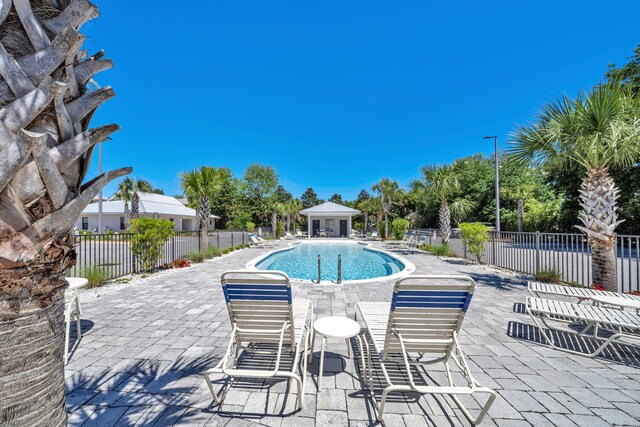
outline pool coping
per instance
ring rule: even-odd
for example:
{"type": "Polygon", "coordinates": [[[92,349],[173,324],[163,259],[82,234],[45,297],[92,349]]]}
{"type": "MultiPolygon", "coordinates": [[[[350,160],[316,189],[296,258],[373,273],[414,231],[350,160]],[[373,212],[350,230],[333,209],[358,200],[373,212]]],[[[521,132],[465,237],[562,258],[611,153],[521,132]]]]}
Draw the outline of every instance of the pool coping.
{"type": "MultiPolygon", "coordinates": [[[[328,243],[349,244],[358,244],[364,246],[368,250],[382,253],[397,260],[403,264],[405,268],[399,272],[390,275],[358,280],[345,280],[340,283],[324,280],[319,283],[309,280],[289,277],[290,281],[294,283],[305,284],[310,284],[318,286],[335,285],[364,284],[385,281],[393,281],[407,276],[416,271],[415,265],[410,261],[403,257],[396,254],[374,246],[370,242],[347,240],[325,239],[311,241],[306,240],[302,241],[292,241],[286,247],[270,250],[254,258],[245,264],[246,269],[252,271],[260,271],[255,265],[268,257],[276,253],[293,250],[294,247],[300,244],[311,243],[330,244],[328,243]]],[[[261,270],[265,272],[269,270],[261,270]]]]}

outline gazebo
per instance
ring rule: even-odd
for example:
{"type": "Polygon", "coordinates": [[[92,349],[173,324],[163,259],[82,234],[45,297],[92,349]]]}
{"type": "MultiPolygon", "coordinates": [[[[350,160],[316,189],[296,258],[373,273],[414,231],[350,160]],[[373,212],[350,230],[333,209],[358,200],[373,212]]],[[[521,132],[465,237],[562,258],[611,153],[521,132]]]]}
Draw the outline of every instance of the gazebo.
{"type": "Polygon", "coordinates": [[[347,237],[351,233],[353,216],[360,214],[359,210],[351,208],[332,202],[327,202],[313,207],[301,210],[300,214],[307,216],[309,227],[309,237],[347,237]]]}

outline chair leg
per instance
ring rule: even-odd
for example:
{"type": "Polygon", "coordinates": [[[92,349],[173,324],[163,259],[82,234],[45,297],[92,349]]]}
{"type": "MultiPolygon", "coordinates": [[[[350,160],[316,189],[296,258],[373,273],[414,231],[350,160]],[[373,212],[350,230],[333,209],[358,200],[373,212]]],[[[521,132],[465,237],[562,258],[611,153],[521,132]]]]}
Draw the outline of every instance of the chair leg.
{"type": "Polygon", "coordinates": [[[322,341],[321,348],[321,352],[319,364],[318,383],[318,389],[320,390],[322,385],[322,381],[324,365],[324,360],[326,344],[327,338],[323,336],[322,341]]]}
{"type": "Polygon", "coordinates": [[[473,425],[477,425],[481,423],[497,396],[496,392],[490,389],[483,387],[481,387],[476,389],[475,393],[484,393],[489,394],[489,398],[485,404],[482,408],[480,414],[475,418],[472,417],[470,413],[462,403],[456,395],[450,395],[459,408],[465,416],[473,425]]]}
{"type": "Polygon", "coordinates": [[[76,298],[76,314],[75,312],[76,320],[77,334],[77,338],[78,342],[80,340],[82,336],[81,323],[81,310],[80,306],[79,299],[76,298]]]}
{"type": "Polygon", "coordinates": [[[64,358],[64,364],[66,365],[68,362],[69,340],[70,342],[70,325],[71,321],[70,316],[65,319],[66,323],[65,339],[64,358]]]}

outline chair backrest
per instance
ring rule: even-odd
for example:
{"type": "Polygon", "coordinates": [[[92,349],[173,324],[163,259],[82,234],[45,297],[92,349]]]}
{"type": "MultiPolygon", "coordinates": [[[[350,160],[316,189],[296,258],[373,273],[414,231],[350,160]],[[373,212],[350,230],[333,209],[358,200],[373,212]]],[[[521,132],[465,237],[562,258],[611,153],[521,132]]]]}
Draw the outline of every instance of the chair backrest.
{"type": "Polygon", "coordinates": [[[292,235],[288,230],[286,233],[285,231],[285,236],[288,237],[292,237],[292,235]]]}
{"type": "Polygon", "coordinates": [[[261,242],[257,236],[252,234],[250,234],[249,237],[253,243],[259,243],[257,244],[261,243],[261,242]]]}
{"type": "Polygon", "coordinates": [[[436,354],[442,357],[449,357],[450,353],[453,348],[453,335],[460,330],[463,320],[472,298],[475,286],[473,279],[467,276],[421,275],[415,275],[406,277],[397,281],[394,288],[387,328],[384,347],[384,358],[387,354],[401,352],[400,341],[394,332],[399,333],[405,341],[405,351],[412,353],[436,354]]]}
{"type": "Polygon", "coordinates": [[[371,233],[371,237],[376,237],[378,236],[378,232],[376,231],[375,231],[371,233]]]}
{"type": "Polygon", "coordinates": [[[231,323],[236,325],[238,329],[247,330],[247,332],[239,331],[237,335],[240,342],[264,343],[278,343],[280,336],[266,331],[280,330],[285,322],[290,322],[290,326],[285,333],[284,342],[289,343],[293,347],[295,343],[295,328],[292,307],[292,298],[290,282],[288,277],[285,273],[278,271],[241,271],[229,271],[222,274],[221,281],[231,323]]]}

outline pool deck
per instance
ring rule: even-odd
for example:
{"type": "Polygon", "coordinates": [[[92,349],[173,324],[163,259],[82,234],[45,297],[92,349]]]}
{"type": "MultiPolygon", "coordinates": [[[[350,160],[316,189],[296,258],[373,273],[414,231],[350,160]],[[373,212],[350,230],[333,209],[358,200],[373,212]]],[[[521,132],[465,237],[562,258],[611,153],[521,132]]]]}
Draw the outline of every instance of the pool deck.
{"type": "MultiPolygon", "coordinates": [[[[244,382],[231,389],[222,408],[215,407],[201,374],[217,362],[226,349],[230,327],[219,280],[223,271],[243,268],[247,262],[268,250],[246,249],[216,260],[181,270],[83,302],[83,337],[66,368],[69,425],[114,425],[311,426],[315,425],[356,426],[378,425],[353,360],[347,359],[345,341],[329,341],[322,391],[316,390],[317,356],[310,366],[303,410],[295,411],[295,391],[287,381],[244,382]]],[[[467,264],[457,260],[444,260],[423,253],[397,252],[414,263],[418,274],[469,274],[477,281],[477,288],[460,335],[460,340],[476,378],[481,384],[495,389],[499,395],[482,426],[583,426],[640,425],[640,352],[638,347],[618,346],[623,358],[612,353],[593,359],[560,352],[541,344],[539,333],[522,309],[527,287],[523,278],[486,267],[467,264]]],[[[331,315],[353,317],[355,304],[360,301],[389,301],[393,283],[381,281],[377,283],[338,285],[293,284],[295,296],[309,298],[314,304],[316,318],[331,315]]],[[[405,395],[388,403],[384,425],[413,427],[470,425],[449,397],[405,395]]],[[[442,382],[442,371],[429,369],[428,381],[442,382]]],[[[473,408],[480,408],[472,397],[464,400],[473,408]]]]}

